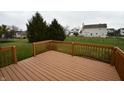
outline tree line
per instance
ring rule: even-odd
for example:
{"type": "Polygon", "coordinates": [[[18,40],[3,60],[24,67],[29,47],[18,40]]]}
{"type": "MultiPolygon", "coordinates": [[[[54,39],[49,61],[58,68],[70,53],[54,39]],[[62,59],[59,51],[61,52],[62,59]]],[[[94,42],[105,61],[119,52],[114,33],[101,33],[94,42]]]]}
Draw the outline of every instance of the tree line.
{"type": "Polygon", "coordinates": [[[41,13],[36,12],[34,16],[32,16],[32,17],[28,22],[26,25],[27,27],[27,35],[29,42],[34,42],[46,40],[59,40],[63,41],[66,37],[63,26],[61,24],[60,25],[56,19],[52,19],[54,20],[50,23],[52,24],[47,24],[46,22],[40,14],[41,13]]]}
{"type": "Polygon", "coordinates": [[[12,26],[8,26],[4,24],[0,25],[0,40],[1,38],[4,39],[8,39],[15,38],[16,31],[20,31],[18,27],[13,25],[12,26]]]}

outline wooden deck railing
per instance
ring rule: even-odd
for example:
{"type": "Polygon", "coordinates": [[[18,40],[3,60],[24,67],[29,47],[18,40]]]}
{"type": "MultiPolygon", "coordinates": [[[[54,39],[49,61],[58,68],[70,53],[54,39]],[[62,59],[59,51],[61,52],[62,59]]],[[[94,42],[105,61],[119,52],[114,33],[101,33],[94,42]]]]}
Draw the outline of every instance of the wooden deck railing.
{"type": "Polygon", "coordinates": [[[36,55],[44,52],[50,50],[50,42],[51,44],[52,40],[46,40],[48,41],[35,42],[34,42],[32,46],[33,46],[33,56],[35,56],[36,55]]]}
{"type": "Polygon", "coordinates": [[[116,47],[115,47],[114,51],[114,55],[113,64],[114,64],[117,71],[118,72],[121,79],[124,80],[124,53],[120,48],[116,47]]]}
{"type": "Polygon", "coordinates": [[[103,61],[112,65],[115,66],[121,79],[124,80],[124,52],[119,48],[117,48],[113,46],[107,46],[91,44],[82,44],[75,42],[70,42],[58,41],[50,40],[48,41],[33,43],[33,48],[34,52],[33,50],[34,55],[33,53],[34,56],[41,53],[45,51],[52,50],[53,50],[65,53],[70,54],[74,56],[76,56],[87,57],[92,58],[103,61]]]}
{"type": "Polygon", "coordinates": [[[49,50],[53,50],[65,53],[70,54],[74,56],[78,56],[94,58],[98,60],[101,60],[106,62],[109,63],[111,62],[111,59],[113,51],[113,46],[104,46],[100,45],[86,44],[82,44],[74,42],[71,42],[57,41],[50,40],[48,41],[33,43],[33,48],[34,52],[33,52],[34,54],[32,55],[35,55],[43,52],[49,50]]]}
{"type": "Polygon", "coordinates": [[[15,63],[17,62],[16,53],[16,47],[14,46],[10,47],[8,47],[0,48],[0,67],[2,67],[10,64],[15,63]]]}
{"type": "Polygon", "coordinates": [[[66,52],[73,55],[74,56],[80,56],[85,57],[83,56],[93,58],[104,61],[109,63],[110,62],[113,48],[112,46],[105,46],[99,45],[87,44],[83,44],[75,42],[67,42],[57,41],[53,41],[53,42],[56,46],[56,48],[57,46],[56,51],[64,52],[65,54],[66,52]]]}

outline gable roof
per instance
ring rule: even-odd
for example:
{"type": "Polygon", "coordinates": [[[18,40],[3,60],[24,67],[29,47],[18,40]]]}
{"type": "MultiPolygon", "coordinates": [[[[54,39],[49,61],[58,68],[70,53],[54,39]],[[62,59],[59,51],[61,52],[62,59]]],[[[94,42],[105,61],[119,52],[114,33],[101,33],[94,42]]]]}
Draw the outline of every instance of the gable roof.
{"type": "Polygon", "coordinates": [[[86,28],[107,28],[107,24],[91,24],[89,25],[85,25],[83,26],[84,30],[86,28]]]}

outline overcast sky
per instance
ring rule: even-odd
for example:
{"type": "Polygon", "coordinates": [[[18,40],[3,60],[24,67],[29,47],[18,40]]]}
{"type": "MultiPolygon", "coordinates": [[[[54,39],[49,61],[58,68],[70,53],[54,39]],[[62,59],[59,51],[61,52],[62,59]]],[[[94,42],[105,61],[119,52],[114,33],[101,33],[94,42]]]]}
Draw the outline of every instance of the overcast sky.
{"type": "MultiPolygon", "coordinates": [[[[81,27],[82,23],[87,24],[92,24],[107,23],[108,28],[114,28],[116,29],[124,27],[124,11],[120,11],[116,12],[115,11],[111,12],[113,11],[108,12],[110,11],[105,12],[101,11],[75,11],[77,12],[73,11],[60,11],[62,12],[56,11],[45,11],[47,12],[43,11],[44,12],[39,11],[43,17],[47,22],[48,23],[49,23],[54,19],[52,18],[56,18],[60,24],[62,24],[64,26],[68,25],[71,28],[76,27],[78,27],[76,26],[81,27]]],[[[3,24],[9,25],[13,25],[17,26],[21,29],[26,30],[26,24],[29,19],[31,19],[32,15],[36,14],[35,13],[34,11],[28,12],[24,11],[26,12],[20,11],[11,11],[13,12],[9,11],[5,11],[7,12],[0,12],[0,25],[3,24]]]]}

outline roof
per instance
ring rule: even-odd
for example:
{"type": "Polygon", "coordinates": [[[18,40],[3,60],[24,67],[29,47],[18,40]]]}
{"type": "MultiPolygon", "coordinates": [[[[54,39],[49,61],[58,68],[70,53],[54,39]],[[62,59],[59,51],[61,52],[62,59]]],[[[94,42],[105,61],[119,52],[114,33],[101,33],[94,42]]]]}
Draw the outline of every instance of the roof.
{"type": "Polygon", "coordinates": [[[92,24],[88,25],[84,25],[83,29],[84,27],[84,29],[87,28],[107,28],[107,24],[92,24]]]}

